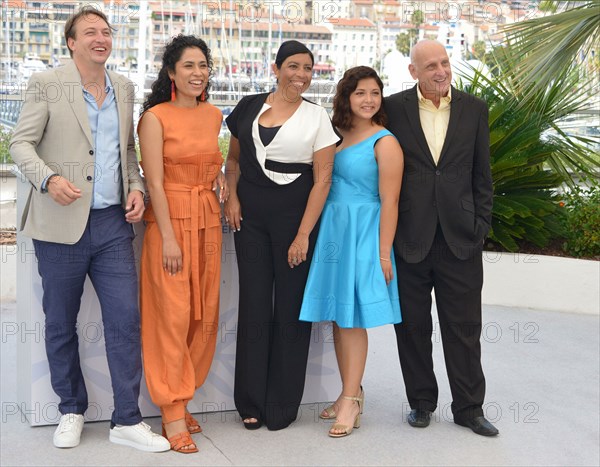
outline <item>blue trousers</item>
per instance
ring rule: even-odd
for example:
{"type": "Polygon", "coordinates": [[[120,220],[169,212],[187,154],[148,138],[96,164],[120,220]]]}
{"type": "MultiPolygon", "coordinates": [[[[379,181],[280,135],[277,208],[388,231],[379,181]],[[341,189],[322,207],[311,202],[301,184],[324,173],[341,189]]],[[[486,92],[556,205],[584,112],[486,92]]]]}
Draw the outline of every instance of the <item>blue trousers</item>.
{"type": "Polygon", "coordinates": [[[114,409],[111,419],[113,424],[132,425],[139,423],[142,419],[138,404],[141,377],[142,373],[137,273],[132,243],[134,235],[132,226],[125,221],[124,212],[122,206],[112,206],[104,209],[92,210],[82,238],[76,243],[71,245],[34,240],[34,245],[43,288],[43,308],[45,315],[45,344],[53,389],[60,399],[59,410],[61,414],[72,413],[83,414],[88,406],[88,397],[80,364],[77,319],[86,276],[90,278],[100,302],[107,357],[113,391],[114,409]]]}

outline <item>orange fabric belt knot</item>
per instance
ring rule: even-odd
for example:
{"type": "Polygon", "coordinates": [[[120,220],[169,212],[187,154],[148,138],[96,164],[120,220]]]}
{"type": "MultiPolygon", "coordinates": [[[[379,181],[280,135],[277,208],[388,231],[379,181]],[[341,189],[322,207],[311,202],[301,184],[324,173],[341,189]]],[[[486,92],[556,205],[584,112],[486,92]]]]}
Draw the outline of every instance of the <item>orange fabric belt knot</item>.
{"type": "MultiPolygon", "coordinates": [[[[164,183],[164,187],[165,191],[178,192],[188,192],[190,195],[191,217],[190,221],[191,225],[191,264],[192,286],[194,320],[201,320],[202,316],[202,311],[205,307],[205,299],[204,294],[200,291],[205,290],[205,284],[200,282],[200,264],[199,259],[200,255],[199,234],[200,199],[202,199],[203,218],[206,222],[212,212],[208,198],[205,193],[201,197],[199,193],[207,191],[212,194],[212,184],[194,185],[196,186],[173,183],[164,183]]],[[[207,281],[205,273],[203,276],[203,282],[207,281]]]]}

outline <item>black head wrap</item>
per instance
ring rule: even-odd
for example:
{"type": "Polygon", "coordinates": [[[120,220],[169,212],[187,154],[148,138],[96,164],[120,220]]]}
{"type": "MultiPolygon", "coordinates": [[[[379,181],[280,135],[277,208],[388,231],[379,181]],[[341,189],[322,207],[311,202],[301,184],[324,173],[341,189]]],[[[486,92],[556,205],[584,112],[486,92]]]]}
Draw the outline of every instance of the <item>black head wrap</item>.
{"type": "Polygon", "coordinates": [[[300,54],[307,54],[310,56],[312,64],[314,65],[314,57],[312,53],[305,45],[298,41],[294,40],[290,40],[282,43],[278,50],[276,57],[275,63],[277,68],[281,68],[281,66],[285,60],[289,57],[293,55],[300,54]]]}

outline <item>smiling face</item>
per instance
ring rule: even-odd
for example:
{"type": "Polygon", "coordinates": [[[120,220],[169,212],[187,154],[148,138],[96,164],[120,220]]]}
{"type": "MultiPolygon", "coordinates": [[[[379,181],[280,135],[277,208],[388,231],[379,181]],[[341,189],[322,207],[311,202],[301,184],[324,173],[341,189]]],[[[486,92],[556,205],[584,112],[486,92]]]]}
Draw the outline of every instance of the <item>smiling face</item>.
{"type": "Polygon", "coordinates": [[[416,44],[413,49],[411,55],[411,62],[409,69],[411,76],[419,81],[419,88],[424,97],[431,100],[435,103],[439,103],[440,98],[447,95],[451,84],[452,74],[449,59],[446,50],[440,43],[433,41],[424,41],[416,44]]]}
{"type": "Polygon", "coordinates": [[[382,97],[380,88],[375,79],[371,78],[366,78],[359,81],[355,90],[350,96],[350,108],[353,115],[353,119],[360,119],[371,120],[381,107],[382,101],[382,97]]]}
{"type": "Polygon", "coordinates": [[[77,65],[88,66],[93,66],[95,65],[104,66],[110,55],[112,50],[112,31],[108,24],[99,16],[92,14],[86,14],[79,18],[73,27],[74,31],[74,37],[70,37],[67,42],[69,48],[72,52],[73,59],[77,65]]]}
{"type": "Polygon", "coordinates": [[[311,83],[312,75],[313,63],[309,54],[305,53],[302,53],[289,56],[282,64],[280,68],[273,64],[273,71],[278,81],[278,88],[287,96],[291,98],[297,97],[302,93],[307,90],[311,83]]]}
{"type": "Polygon", "coordinates": [[[195,101],[197,97],[201,95],[208,83],[209,73],[208,63],[206,57],[199,47],[189,47],[184,49],[180,58],[175,64],[175,70],[168,73],[170,78],[175,81],[177,101],[195,101]]]}

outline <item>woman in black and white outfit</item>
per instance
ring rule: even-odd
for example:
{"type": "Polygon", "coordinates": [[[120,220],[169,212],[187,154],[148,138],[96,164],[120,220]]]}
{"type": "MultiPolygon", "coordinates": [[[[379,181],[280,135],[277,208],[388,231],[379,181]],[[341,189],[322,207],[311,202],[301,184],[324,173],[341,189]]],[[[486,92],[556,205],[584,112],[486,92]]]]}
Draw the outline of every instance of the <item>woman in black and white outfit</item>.
{"type": "Polygon", "coordinates": [[[303,392],[312,324],[298,321],[303,294],[318,228],[318,220],[329,191],[337,136],[325,109],[302,98],[301,94],[310,86],[314,61],[312,53],[299,41],[286,41],[279,48],[273,70],[277,78],[277,87],[274,92],[244,97],[226,120],[232,135],[226,165],[230,194],[225,206],[226,219],[233,230],[239,271],[239,307],[234,396],[236,407],[247,429],[256,429],[265,424],[271,431],[285,428],[296,419],[303,392]]]}

